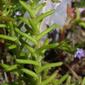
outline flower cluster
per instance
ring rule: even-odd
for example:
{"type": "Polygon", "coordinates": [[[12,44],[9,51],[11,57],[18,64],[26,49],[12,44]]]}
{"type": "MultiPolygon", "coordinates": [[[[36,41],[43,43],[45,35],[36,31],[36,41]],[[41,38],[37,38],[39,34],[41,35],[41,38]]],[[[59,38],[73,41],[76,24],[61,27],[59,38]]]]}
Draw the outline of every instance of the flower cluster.
{"type": "Polygon", "coordinates": [[[82,59],[80,58],[85,57],[85,50],[81,48],[77,48],[77,50],[74,56],[76,58],[82,59]]]}

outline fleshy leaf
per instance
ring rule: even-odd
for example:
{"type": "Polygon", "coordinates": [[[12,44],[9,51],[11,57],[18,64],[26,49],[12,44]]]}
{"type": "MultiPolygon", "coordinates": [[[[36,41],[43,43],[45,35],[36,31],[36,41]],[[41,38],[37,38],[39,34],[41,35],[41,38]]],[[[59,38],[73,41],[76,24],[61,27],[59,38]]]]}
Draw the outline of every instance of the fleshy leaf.
{"type": "Polygon", "coordinates": [[[22,72],[33,77],[33,78],[38,79],[38,76],[36,75],[37,74],[32,71],[28,69],[23,68],[19,70],[23,71],[22,72]]]}
{"type": "Polygon", "coordinates": [[[60,66],[64,63],[60,62],[56,62],[58,63],[50,63],[43,66],[38,69],[37,73],[40,73],[46,69],[48,69],[52,67],[55,67],[60,66]]]}
{"type": "Polygon", "coordinates": [[[31,64],[39,66],[39,63],[36,61],[23,59],[16,59],[16,62],[20,64],[31,64]]]}

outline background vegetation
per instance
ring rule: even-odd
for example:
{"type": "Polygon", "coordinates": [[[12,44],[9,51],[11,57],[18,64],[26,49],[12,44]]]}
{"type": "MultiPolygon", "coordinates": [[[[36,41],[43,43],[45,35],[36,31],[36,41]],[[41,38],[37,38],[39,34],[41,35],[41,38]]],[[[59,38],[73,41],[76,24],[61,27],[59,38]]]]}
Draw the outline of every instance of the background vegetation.
{"type": "Polygon", "coordinates": [[[84,21],[82,16],[78,10],[78,7],[75,7],[76,15],[74,19],[72,19],[71,23],[67,25],[67,27],[62,29],[66,29],[64,31],[65,38],[61,39],[56,42],[50,42],[50,40],[48,37],[42,44],[42,40],[44,36],[48,35],[48,33],[53,31],[55,28],[59,28],[60,27],[56,24],[51,25],[53,26],[47,26],[46,30],[42,32],[40,31],[40,27],[43,20],[45,18],[55,12],[53,11],[55,10],[50,10],[45,13],[41,14],[38,14],[41,9],[46,5],[44,4],[38,4],[39,0],[30,0],[28,5],[26,2],[26,0],[21,0],[17,1],[13,0],[1,0],[0,3],[0,84],[3,85],[85,85],[85,77],[84,79],[85,73],[85,55],[83,56],[81,55],[85,53],[85,50],[85,21],[84,21]],[[23,17],[26,10],[29,14],[29,17],[27,18],[23,17]],[[80,52],[80,56],[76,53],[77,51],[80,52]],[[82,49],[83,52],[84,50],[84,53],[81,53],[80,49],[82,49]],[[68,31],[67,29],[68,27],[68,31]],[[66,36],[65,34],[66,32],[66,36]],[[68,37],[69,35],[69,39],[68,37]]]}

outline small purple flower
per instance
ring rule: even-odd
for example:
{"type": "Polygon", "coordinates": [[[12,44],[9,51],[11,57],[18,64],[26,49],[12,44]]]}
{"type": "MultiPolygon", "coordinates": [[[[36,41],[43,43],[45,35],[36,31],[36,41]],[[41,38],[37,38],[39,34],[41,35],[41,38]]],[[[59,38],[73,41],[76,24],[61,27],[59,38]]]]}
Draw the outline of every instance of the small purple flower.
{"type": "Polygon", "coordinates": [[[77,48],[77,50],[74,56],[76,58],[82,59],[80,58],[85,57],[85,50],[81,48],[77,48]]]}

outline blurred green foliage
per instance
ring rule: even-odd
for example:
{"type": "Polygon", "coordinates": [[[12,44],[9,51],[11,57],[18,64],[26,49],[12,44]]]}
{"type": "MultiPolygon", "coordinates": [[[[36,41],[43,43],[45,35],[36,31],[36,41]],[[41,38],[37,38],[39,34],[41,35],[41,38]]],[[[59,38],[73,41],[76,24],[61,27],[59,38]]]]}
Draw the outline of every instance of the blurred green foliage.
{"type": "MultiPolygon", "coordinates": [[[[55,10],[51,10],[45,13],[38,15],[39,11],[46,5],[44,4],[38,4],[39,0],[30,0],[30,2],[26,4],[26,0],[1,0],[0,3],[0,31],[3,30],[5,31],[1,34],[0,35],[0,42],[1,44],[3,40],[4,42],[4,49],[3,47],[4,53],[0,47],[0,56],[1,60],[0,61],[0,65],[3,69],[3,71],[1,72],[3,75],[3,76],[0,77],[5,77],[3,80],[2,85],[81,85],[85,85],[85,77],[84,79],[80,79],[78,83],[77,81],[79,80],[71,80],[73,79],[72,76],[70,76],[68,72],[64,75],[63,76],[61,75],[56,71],[50,75],[48,75],[50,69],[54,67],[58,67],[57,68],[63,65],[63,62],[60,62],[48,63],[43,60],[44,56],[44,52],[49,49],[57,49],[62,50],[65,52],[67,52],[72,54],[76,51],[74,50],[78,47],[72,47],[72,45],[66,40],[65,40],[61,42],[51,43],[50,44],[48,39],[42,43],[41,39],[54,29],[60,27],[56,24],[54,24],[51,26],[46,28],[46,30],[42,32],[40,32],[40,26],[42,22],[45,18],[55,12],[53,11],[55,10]],[[24,17],[23,16],[25,12],[27,12],[29,13],[29,17],[26,18],[24,17]],[[16,15],[17,10],[18,11],[20,11],[21,15],[19,16],[16,15]],[[25,28],[26,31],[21,31],[25,28]],[[4,76],[4,74],[5,74],[7,75],[4,76]],[[27,67],[24,66],[26,65],[27,67]]],[[[78,25],[80,22],[80,25],[84,26],[84,22],[81,21],[79,16],[75,21],[78,25]]]]}

